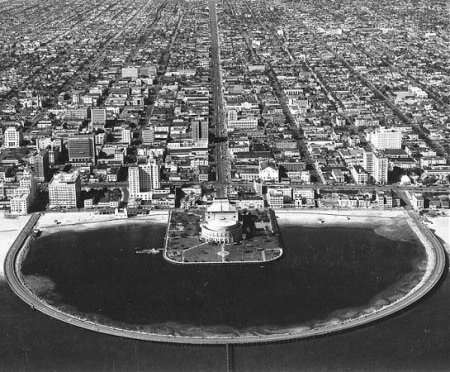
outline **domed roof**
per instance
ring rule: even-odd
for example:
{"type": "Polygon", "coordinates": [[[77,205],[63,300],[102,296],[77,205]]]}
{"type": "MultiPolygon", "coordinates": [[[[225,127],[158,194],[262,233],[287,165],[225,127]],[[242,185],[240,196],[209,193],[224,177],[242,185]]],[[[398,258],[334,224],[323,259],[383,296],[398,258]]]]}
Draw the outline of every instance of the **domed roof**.
{"type": "Polygon", "coordinates": [[[230,219],[224,219],[219,219],[208,221],[205,225],[205,227],[211,230],[227,230],[234,227],[239,224],[235,221],[230,219]]]}

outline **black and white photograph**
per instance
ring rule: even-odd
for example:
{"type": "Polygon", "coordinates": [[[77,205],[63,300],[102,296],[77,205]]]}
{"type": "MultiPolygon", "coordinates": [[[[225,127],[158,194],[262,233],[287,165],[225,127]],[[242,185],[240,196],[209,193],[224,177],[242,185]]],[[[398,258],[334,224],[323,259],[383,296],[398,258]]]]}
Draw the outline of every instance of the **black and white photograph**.
{"type": "Polygon", "coordinates": [[[450,367],[450,109],[450,1],[443,0],[0,0],[0,372],[105,372],[114,371],[197,372],[448,371],[450,367]]]}

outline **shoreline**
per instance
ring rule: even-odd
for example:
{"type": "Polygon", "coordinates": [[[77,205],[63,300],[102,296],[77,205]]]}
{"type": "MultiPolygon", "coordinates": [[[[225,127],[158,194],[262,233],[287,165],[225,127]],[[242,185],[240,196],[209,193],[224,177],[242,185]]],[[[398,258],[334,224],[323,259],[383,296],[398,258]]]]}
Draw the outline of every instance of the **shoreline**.
{"type": "Polygon", "coordinates": [[[332,227],[345,228],[370,228],[377,234],[391,240],[402,240],[407,241],[411,239],[413,232],[407,222],[407,215],[406,211],[402,209],[390,210],[341,210],[316,209],[312,210],[303,210],[297,211],[287,210],[276,210],[277,221],[280,226],[302,226],[310,228],[332,227]]]}
{"type": "Polygon", "coordinates": [[[374,221],[377,224],[387,224],[390,220],[404,216],[404,210],[338,210],[320,209],[317,208],[309,210],[274,210],[278,223],[282,223],[288,225],[296,224],[308,226],[313,225],[321,226],[321,220],[327,225],[343,227],[351,225],[373,225],[374,221]]]}
{"type": "Polygon", "coordinates": [[[150,222],[157,223],[166,223],[169,213],[166,211],[151,211],[150,214],[143,216],[137,216],[126,218],[120,218],[109,215],[102,215],[91,212],[86,212],[48,212],[43,214],[36,225],[36,228],[41,230],[43,235],[45,235],[61,231],[74,231],[89,230],[106,227],[150,222]]]}
{"type": "Polygon", "coordinates": [[[30,219],[32,215],[20,216],[12,218],[7,218],[4,212],[0,212],[0,274],[0,280],[4,280],[4,264],[6,257],[14,242],[30,219]]]}
{"type": "MultiPolygon", "coordinates": [[[[282,329],[274,330],[269,334],[245,331],[238,336],[224,333],[220,334],[212,334],[205,330],[200,334],[193,332],[185,333],[186,328],[193,328],[187,324],[184,328],[173,329],[167,334],[155,333],[150,331],[125,329],[95,322],[86,318],[66,313],[40,299],[26,287],[20,277],[20,260],[16,260],[26,252],[26,244],[22,247],[9,251],[5,265],[8,282],[19,297],[36,309],[52,317],[83,328],[118,336],[136,339],[163,342],[170,342],[190,344],[233,344],[269,342],[304,338],[333,333],[360,326],[385,317],[401,310],[417,301],[429,292],[439,280],[445,266],[445,255],[441,244],[431,232],[419,222],[417,217],[413,213],[402,210],[394,213],[396,218],[403,216],[414,233],[420,240],[427,256],[427,264],[420,281],[393,302],[387,304],[384,300],[375,298],[368,304],[366,309],[362,309],[352,317],[344,319],[335,316],[324,320],[318,320],[314,324],[282,329]]],[[[305,221],[305,215],[310,215],[304,223],[309,224],[319,223],[317,216],[329,215],[334,224],[345,221],[347,226],[353,225],[347,218],[348,214],[354,217],[360,215],[361,211],[322,211],[306,212],[301,213],[294,213],[298,224],[300,214],[305,221]]],[[[357,225],[366,224],[374,218],[380,218],[380,212],[386,217],[386,211],[374,211],[368,221],[358,221],[357,225]]],[[[46,226],[52,230],[59,229],[59,226],[46,226]]],[[[355,309],[342,309],[348,310],[350,315],[355,309]]],[[[276,210],[277,216],[284,213],[276,210]]],[[[285,214],[284,219],[290,216],[285,214]]],[[[279,220],[280,225],[284,224],[279,220]]]]}
{"type": "Polygon", "coordinates": [[[428,228],[440,239],[448,255],[450,255],[450,215],[438,216],[434,216],[426,215],[427,223],[428,228]]]}

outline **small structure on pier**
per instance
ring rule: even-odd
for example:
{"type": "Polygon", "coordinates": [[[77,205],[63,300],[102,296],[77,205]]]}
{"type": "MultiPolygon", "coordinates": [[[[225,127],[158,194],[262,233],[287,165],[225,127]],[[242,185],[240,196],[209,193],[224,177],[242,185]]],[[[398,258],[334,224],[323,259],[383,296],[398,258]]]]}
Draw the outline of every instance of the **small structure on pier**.
{"type": "Polygon", "coordinates": [[[205,213],[204,221],[201,225],[201,239],[208,242],[225,243],[227,244],[241,241],[243,229],[239,221],[239,215],[237,209],[233,206],[231,204],[227,198],[218,198],[213,201],[212,205],[208,207],[205,213]]]}

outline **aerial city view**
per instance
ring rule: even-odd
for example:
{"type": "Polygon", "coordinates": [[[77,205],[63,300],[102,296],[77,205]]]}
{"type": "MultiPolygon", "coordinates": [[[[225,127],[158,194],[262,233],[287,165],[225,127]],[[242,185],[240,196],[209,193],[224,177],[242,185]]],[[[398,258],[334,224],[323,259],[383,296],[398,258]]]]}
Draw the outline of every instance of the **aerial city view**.
{"type": "Polygon", "coordinates": [[[448,3],[443,0],[313,0],[0,0],[0,370],[154,371],[447,370],[450,366],[450,280],[447,275],[450,250],[450,44],[448,3]]]}

